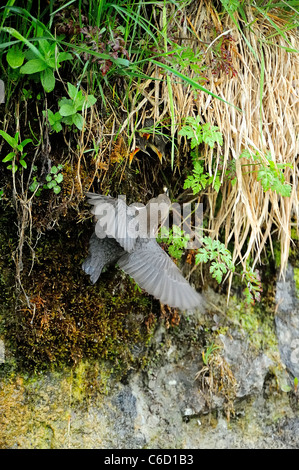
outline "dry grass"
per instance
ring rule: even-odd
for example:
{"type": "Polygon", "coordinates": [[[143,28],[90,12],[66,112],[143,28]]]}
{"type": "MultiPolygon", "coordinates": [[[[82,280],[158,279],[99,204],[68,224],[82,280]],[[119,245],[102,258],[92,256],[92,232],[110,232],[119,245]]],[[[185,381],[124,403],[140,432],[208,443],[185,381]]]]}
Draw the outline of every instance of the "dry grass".
{"type": "MultiPolygon", "coordinates": [[[[184,117],[201,115],[203,121],[219,126],[224,138],[224,147],[211,150],[207,147],[203,150],[207,169],[211,175],[215,170],[215,165],[212,169],[212,157],[217,160],[216,166],[222,169],[223,187],[223,204],[215,217],[216,192],[210,188],[208,196],[210,213],[208,230],[211,237],[217,237],[221,228],[225,228],[226,244],[232,239],[234,243],[233,261],[240,261],[244,266],[249,255],[253,256],[253,266],[259,262],[261,254],[266,245],[272,246],[272,234],[277,231],[281,246],[281,267],[283,272],[287,262],[291,239],[291,217],[298,219],[298,188],[295,183],[298,179],[298,141],[297,137],[299,117],[298,85],[299,67],[298,56],[283,49],[291,44],[295,48],[298,35],[296,31],[284,33],[288,42],[280,35],[270,36],[276,31],[269,22],[250,7],[245,8],[250,28],[235,14],[236,19],[242,27],[244,37],[229,16],[225,15],[221,20],[209,2],[201,0],[194,2],[183,13],[172,6],[168,11],[168,36],[180,38],[181,44],[203,53],[202,64],[208,67],[205,74],[209,81],[205,87],[235,106],[230,106],[202,92],[195,92],[190,86],[171,75],[172,96],[170,100],[166,79],[162,70],[152,64],[146,72],[153,78],[131,88],[130,93],[131,107],[128,120],[122,124],[122,131],[128,126],[133,134],[136,124],[136,115],[140,124],[147,117],[152,117],[157,124],[171,115],[171,104],[174,112],[173,132],[177,132],[181,128],[184,117]],[[285,171],[286,182],[293,183],[291,197],[283,197],[271,190],[265,193],[257,179],[257,172],[245,172],[240,155],[244,149],[258,150],[262,156],[270,151],[274,161],[278,163],[291,163],[294,167],[285,171]],[[232,65],[237,72],[235,76],[223,73],[212,75],[212,60],[215,56],[215,46],[224,33],[231,35],[233,39],[231,47],[232,65]],[[236,159],[237,184],[233,187],[224,177],[229,159],[236,159]],[[220,167],[220,156],[225,161],[220,167]],[[251,51],[244,38],[251,44],[251,51]],[[140,95],[137,103],[136,95],[140,95]]],[[[175,172],[184,164],[183,151],[187,143],[179,140],[180,150],[175,159],[175,172]]],[[[272,20],[282,29],[286,20],[272,14],[272,20]]],[[[195,73],[185,68],[181,72],[196,80],[195,73]]],[[[162,28],[162,11],[160,24],[162,28]]]]}

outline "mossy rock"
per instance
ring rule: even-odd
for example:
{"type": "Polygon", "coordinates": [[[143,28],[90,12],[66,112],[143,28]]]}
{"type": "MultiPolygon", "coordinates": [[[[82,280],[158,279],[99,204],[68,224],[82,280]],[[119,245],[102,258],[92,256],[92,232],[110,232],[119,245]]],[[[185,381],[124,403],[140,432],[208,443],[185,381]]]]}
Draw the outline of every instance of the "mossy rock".
{"type": "Polygon", "coordinates": [[[96,358],[111,359],[117,367],[127,370],[139,361],[137,349],[141,352],[151,336],[151,327],[154,323],[154,310],[159,311],[159,304],[140,291],[132,280],[118,269],[112,267],[108,272],[104,273],[95,285],[91,284],[89,278],[82,270],[81,265],[88,251],[88,241],[90,234],[85,232],[67,216],[58,230],[48,231],[39,241],[35,249],[35,260],[32,270],[30,252],[24,247],[23,258],[24,262],[22,274],[22,290],[19,290],[17,302],[13,299],[14,277],[14,266],[12,262],[10,268],[2,272],[0,281],[3,289],[1,295],[6,301],[2,303],[2,332],[7,343],[21,367],[37,370],[60,367],[66,364],[78,364],[82,358],[96,358]]]}

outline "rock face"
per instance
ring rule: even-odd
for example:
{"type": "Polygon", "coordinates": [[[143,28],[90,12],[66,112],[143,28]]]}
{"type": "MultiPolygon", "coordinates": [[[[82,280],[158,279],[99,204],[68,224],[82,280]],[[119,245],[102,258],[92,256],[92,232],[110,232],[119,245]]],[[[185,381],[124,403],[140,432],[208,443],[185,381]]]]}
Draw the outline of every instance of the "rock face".
{"type": "Polygon", "coordinates": [[[236,396],[241,398],[262,392],[264,384],[265,378],[270,368],[275,363],[264,353],[255,354],[251,348],[249,342],[242,337],[237,331],[234,336],[228,337],[229,336],[219,335],[224,346],[224,356],[232,368],[235,377],[238,383],[238,390],[236,396]]]}
{"type": "MultiPolygon", "coordinates": [[[[276,316],[276,329],[282,362],[277,348],[253,345],[245,331],[234,323],[233,328],[228,329],[225,314],[222,325],[218,318],[194,312],[187,317],[182,315],[178,328],[168,328],[161,323],[157,329],[149,347],[148,362],[141,370],[132,371],[120,380],[112,373],[112,366],[107,373],[107,362],[82,361],[76,368],[62,371],[40,374],[34,377],[8,372],[10,365],[5,358],[0,365],[0,448],[76,448],[125,449],[146,448],[150,449],[233,448],[299,448],[299,427],[298,394],[289,379],[287,391],[279,385],[279,373],[287,382],[288,376],[284,368],[284,363],[292,378],[297,366],[292,361],[292,341],[296,340],[298,331],[289,331],[296,327],[296,303],[291,300],[283,311],[281,306],[276,316]],[[206,337],[207,325],[211,333],[219,330],[217,345],[212,342],[216,336],[206,337]],[[285,340],[285,334],[291,334],[289,344],[285,340]]],[[[277,288],[278,297],[282,291],[293,295],[294,284],[286,279],[289,284],[277,288]]]]}
{"type": "Polygon", "coordinates": [[[294,277],[294,268],[289,264],[286,272],[285,279],[282,279],[277,282],[276,297],[277,309],[277,313],[275,317],[276,330],[281,358],[287,369],[292,376],[299,378],[299,300],[296,294],[296,289],[294,277]]]}
{"type": "Polygon", "coordinates": [[[69,371],[59,374],[47,374],[34,382],[18,380],[12,384],[2,382],[0,396],[1,412],[0,444],[1,448],[99,448],[103,449],[174,448],[178,449],[203,448],[294,448],[299,446],[299,416],[291,408],[287,394],[278,395],[277,399],[268,399],[263,393],[250,395],[236,406],[236,415],[229,422],[222,413],[223,400],[214,398],[211,413],[208,412],[206,397],[200,392],[198,384],[194,379],[198,364],[197,360],[178,363],[174,358],[169,363],[148,373],[133,373],[125,384],[119,382],[110,389],[109,394],[94,394],[88,398],[83,398],[78,395],[76,379],[69,371]]]}

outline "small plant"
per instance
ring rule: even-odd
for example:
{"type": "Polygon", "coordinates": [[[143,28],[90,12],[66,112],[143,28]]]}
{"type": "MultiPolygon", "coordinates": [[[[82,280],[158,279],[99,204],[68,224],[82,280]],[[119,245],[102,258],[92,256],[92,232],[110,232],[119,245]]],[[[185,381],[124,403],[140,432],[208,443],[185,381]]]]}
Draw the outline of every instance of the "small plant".
{"type": "Polygon", "coordinates": [[[216,279],[219,284],[222,280],[224,274],[226,274],[228,270],[234,273],[235,269],[230,251],[225,247],[225,245],[218,240],[213,240],[209,237],[204,237],[200,239],[203,246],[199,248],[197,253],[195,259],[196,264],[211,262],[210,271],[212,277],[216,279]]]}
{"type": "Polygon", "coordinates": [[[96,26],[94,27],[87,25],[80,29],[84,37],[84,42],[83,44],[85,51],[82,58],[86,61],[90,61],[97,64],[97,68],[101,73],[103,77],[108,73],[114,64],[124,67],[129,65],[129,54],[125,47],[125,41],[123,37],[124,31],[122,27],[120,26],[114,31],[115,35],[111,35],[111,39],[108,40],[103,37],[106,31],[105,27],[100,29],[96,26]],[[119,56],[126,56],[126,60],[122,57],[119,56]]]}
{"type": "Polygon", "coordinates": [[[298,384],[298,377],[295,377],[294,380],[294,388],[295,394],[297,392],[298,384]]]}
{"type": "Polygon", "coordinates": [[[46,189],[53,189],[54,194],[59,194],[61,190],[60,183],[62,183],[63,179],[63,174],[59,172],[62,168],[62,165],[59,164],[57,167],[55,166],[52,167],[49,174],[46,177],[46,179],[47,183],[42,186],[46,189]]]}
{"type": "Polygon", "coordinates": [[[161,227],[159,235],[156,240],[160,243],[167,243],[168,247],[168,251],[171,256],[177,259],[179,259],[182,257],[183,253],[186,248],[189,241],[190,237],[189,235],[184,233],[185,232],[176,225],[173,225],[171,230],[164,226],[161,227]]]}
{"type": "Polygon", "coordinates": [[[196,118],[192,117],[187,117],[186,122],[182,129],[179,132],[180,135],[185,136],[191,140],[190,146],[192,150],[191,154],[193,165],[192,175],[188,176],[184,183],[184,189],[192,188],[193,194],[196,194],[209,185],[212,184],[213,188],[218,192],[221,185],[220,176],[220,171],[217,171],[216,175],[210,175],[204,171],[204,164],[200,159],[198,150],[198,146],[203,142],[207,144],[212,148],[216,142],[222,145],[223,141],[222,133],[219,130],[217,126],[211,126],[210,123],[201,124],[199,115],[196,118]]]}
{"type": "Polygon", "coordinates": [[[216,350],[221,349],[220,346],[217,345],[212,342],[209,346],[208,345],[205,352],[203,349],[202,353],[202,357],[203,361],[206,366],[208,365],[213,355],[216,350]]]}
{"type": "Polygon", "coordinates": [[[212,148],[216,142],[222,145],[223,143],[223,139],[222,134],[217,126],[213,126],[209,123],[201,124],[200,120],[200,116],[196,116],[196,118],[188,116],[183,127],[179,132],[179,135],[185,136],[189,139],[191,139],[191,149],[193,149],[199,145],[203,142],[207,144],[212,148]]]}
{"type": "Polygon", "coordinates": [[[220,181],[221,174],[219,170],[215,175],[210,176],[210,175],[204,171],[204,163],[198,159],[198,157],[196,153],[191,152],[192,159],[193,165],[192,175],[188,175],[188,176],[184,183],[184,189],[192,188],[193,194],[198,193],[212,183],[212,187],[218,192],[220,188],[221,184],[221,179],[220,181]]]}
{"type": "Polygon", "coordinates": [[[253,159],[254,163],[252,164],[245,164],[241,166],[255,165],[259,166],[257,173],[257,180],[260,181],[263,189],[266,193],[270,189],[273,191],[275,191],[284,197],[289,197],[291,193],[292,188],[290,184],[285,183],[285,178],[282,170],[285,170],[287,167],[293,169],[292,165],[288,163],[275,163],[272,158],[270,153],[265,154],[266,162],[257,150],[253,155],[249,150],[245,150],[241,153],[240,158],[253,159]]]}
{"type": "Polygon", "coordinates": [[[173,65],[178,65],[181,69],[185,69],[188,67],[197,74],[199,75],[198,79],[204,82],[209,80],[202,75],[207,68],[207,66],[203,64],[204,54],[203,52],[195,51],[191,47],[187,47],[172,43],[173,53],[169,56],[173,65]]]}
{"type": "MultiPolygon", "coordinates": [[[[64,97],[58,102],[59,106],[59,111],[54,114],[51,110],[48,110],[48,117],[49,123],[55,132],[59,132],[63,129],[61,123],[63,123],[70,126],[74,124],[79,130],[82,130],[84,122],[82,114],[83,110],[88,108],[95,104],[96,99],[93,95],[89,95],[85,96],[82,91],[78,89],[70,83],[67,83],[68,89],[69,98],[64,97]]],[[[43,114],[46,115],[46,111],[43,111],[43,114]]]]}
{"type": "Polygon", "coordinates": [[[24,152],[24,148],[28,143],[32,142],[32,139],[26,139],[19,143],[19,132],[16,132],[14,138],[4,131],[0,129],[0,134],[12,148],[14,150],[8,153],[1,161],[5,163],[8,162],[12,162],[6,167],[14,173],[20,168],[22,167],[26,169],[27,168],[27,164],[25,160],[26,152],[24,152]]]}
{"type": "MultiPolygon", "coordinates": [[[[56,112],[55,114],[49,109],[48,109],[47,113],[48,119],[48,121],[53,131],[58,132],[62,131],[62,127],[61,123],[63,118],[59,112],[56,112]]],[[[46,113],[44,110],[43,112],[44,116],[46,113]]]]}
{"type": "MultiPolygon", "coordinates": [[[[34,176],[31,184],[29,188],[30,191],[32,192],[36,191],[36,195],[39,196],[41,193],[42,189],[52,189],[55,194],[59,194],[61,190],[61,188],[60,184],[62,183],[63,179],[63,175],[61,171],[63,167],[60,163],[59,165],[51,167],[50,173],[46,176],[46,183],[44,183],[41,187],[41,183],[38,181],[37,176],[34,176]]],[[[37,167],[33,167],[33,171],[37,171],[37,167]]]]}
{"type": "Polygon", "coordinates": [[[260,276],[258,270],[253,271],[252,269],[246,268],[248,269],[242,271],[241,275],[243,280],[247,285],[243,292],[247,304],[254,304],[257,300],[259,303],[260,299],[260,294],[263,290],[262,288],[260,276]]]}
{"type": "Polygon", "coordinates": [[[32,99],[32,91],[30,90],[28,90],[24,88],[23,87],[22,92],[21,100],[24,101],[32,99]]]}
{"type": "Polygon", "coordinates": [[[240,7],[244,2],[239,0],[220,0],[225,9],[230,12],[233,13],[239,9],[240,7]]]}
{"type": "MultiPolygon", "coordinates": [[[[59,51],[57,44],[54,38],[42,39],[38,39],[38,47],[35,46],[25,38],[17,31],[13,28],[3,28],[4,30],[23,42],[29,48],[24,51],[22,49],[15,46],[8,51],[6,55],[6,59],[11,68],[19,70],[19,74],[26,74],[38,79],[47,93],[51,92],[55,87],[55,80],[54,71],[61,67],[61,62],[72,59],[72,54],[59,51]],[[26,59],[25,65],[23,64],[26,59]]],[[[37,28],[36,36],[43,36],[44,32],[42,28],[37,28]]]]}
{"type": "Polygon", "coordinates": [[[213,58],[211,62],[212,64],[212,75],[219,75],[222,73],[224,73],[232,78],[236,76],[237,72],[233,65],[232,55],[231,51],[234,39],[230,34],[227,34],[218,38],[213,48],[213,58]]]}

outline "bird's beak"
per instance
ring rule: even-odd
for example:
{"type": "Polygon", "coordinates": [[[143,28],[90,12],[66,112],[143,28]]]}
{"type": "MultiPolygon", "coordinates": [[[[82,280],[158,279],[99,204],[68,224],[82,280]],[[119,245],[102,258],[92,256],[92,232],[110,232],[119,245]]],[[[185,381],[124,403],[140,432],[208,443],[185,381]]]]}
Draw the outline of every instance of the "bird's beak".
{"type": "Polygon", "coordinates": [[[148,142],[148,146],[156,153],[161,163],[162,163],[162,159],[163,155],[158,149],[155,145],[150,142],[148,142]]]}

